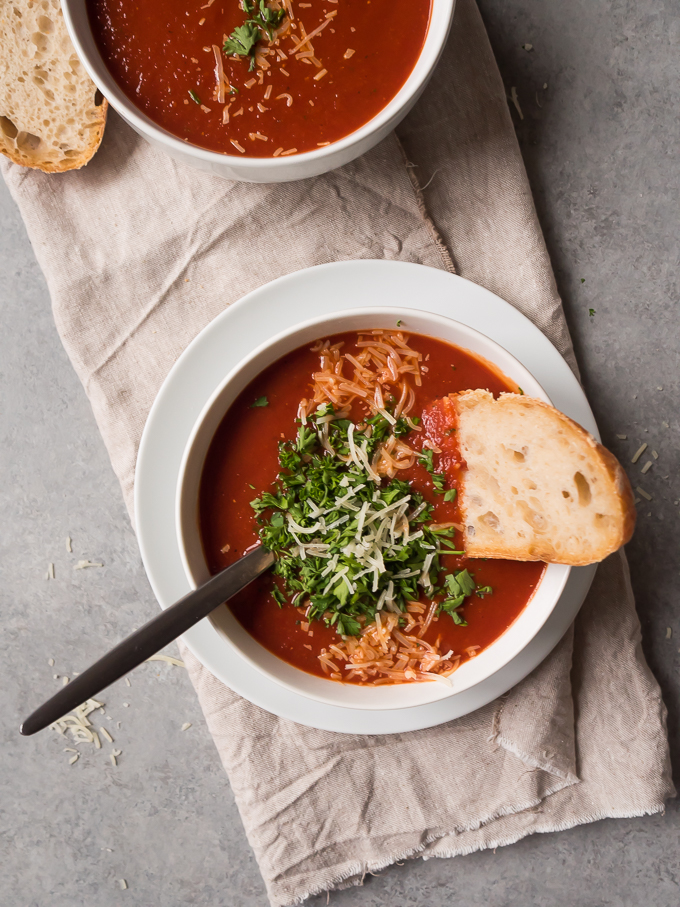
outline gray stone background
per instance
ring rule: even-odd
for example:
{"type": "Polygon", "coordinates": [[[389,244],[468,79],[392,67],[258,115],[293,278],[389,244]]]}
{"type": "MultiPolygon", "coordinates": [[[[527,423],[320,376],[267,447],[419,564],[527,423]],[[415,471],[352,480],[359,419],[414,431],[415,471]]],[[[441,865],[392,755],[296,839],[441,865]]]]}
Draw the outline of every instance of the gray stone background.
{"type": "MultiPolygon", "coordinates": [[[[184,669],[158,663],[147,664],[102,695],[110,719],[101,717],[122,753],[115,769],[108,761],[111,744],[69,766],[63,740],[51,731],[26,740],[18,737],[19,720],[68,676],[156,612],[117,485],[86,399],[56,335],[46,289],[16,208],[0,182],[0,458],[1,633],[0,904],[15,907],[195,905],[265,907],[267,898],[231,794],[184,669]],[[105,567],[73,571],[77,559],[101,560],[105,567]],[[56,579],[46,580],[47,563],[55,563],[56,579]],[[65,537],[73,538],[73,554],[66,553],[65,537]]],[[[647,658],[664,691],[673,753],[680,757],[678,673],[680,656],[678,511],[679,487],[678,188],[680,7],[676,0],[481,0],[481,7],[508,91],[515,85],[524,117],[516,125],[587,387],[604,439],[654,500],[640,504],[638,530],[628,549],[647,658]],[[642,440],[659,453],[647,475],[629,461],[642,440]]],[[[674,907],[680,902],[680,808],[672,801],[664,816],[602,822],[451,861],[412,862],[367,879],[365,887],[331,894],[336,907],[443,907],[447,905],[642,905],[674,907]]],[[[309,900],[310,907],[325,904],[326,896],[309,900]]]]}

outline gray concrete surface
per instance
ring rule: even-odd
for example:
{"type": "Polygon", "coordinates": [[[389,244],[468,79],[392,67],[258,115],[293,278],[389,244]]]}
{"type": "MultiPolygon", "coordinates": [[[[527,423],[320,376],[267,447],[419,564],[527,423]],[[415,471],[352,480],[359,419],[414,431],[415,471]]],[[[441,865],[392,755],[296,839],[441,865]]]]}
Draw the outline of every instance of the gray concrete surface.
{"type": "MultiPolygon", "coordinates": [[[[111,744],[69,766],[64,741],[51,732],[24,741],[17,736],[18,719],[68,675],[156,611],[118,489],[84,394],[61,347],[51,317],[47,291],[18,214],[4,187],[0,184],[0,514],[1,681],[0,686],[0,904],[15,907],[195,905],[199,907],[264,907],[267,898],[228,786],[183,669],[150,663],[104,694],[107,716],[100,716],[122,753],[115,770],[108,760],[111,744]],[[80,558],[104,561],[105,567],[73,571],[80,558]],[[55,563],[55,580],[45,579],[48,562],[55,563]],[[66,553],[65,537],[73,538],[73,554],[66,553]]],[[[678,510],[679,408],[678,268],[679,8],[673,0],[562,0],[482,0],[481,6],[508,90],[515,85],[525,119],[515,121],[588,388],[605,440],[626,464],[642,439],[660,453],[650,472],[640,479],[640,463],[629,472],[654,498],[641,508],[639,528],[629,550],[647,657],[665,692],[674,758],[680,757],[678,673],[680,654],[678,510]]],[[[453,861],[413,862],[368,879],[365,887],[332,894],[329,902],[340,907],[446,907],[450,904],[531,907],[548,905],[676,907],[680,900],[680,809],[671,802],[665,816],[603,822],[453,861]]]]}

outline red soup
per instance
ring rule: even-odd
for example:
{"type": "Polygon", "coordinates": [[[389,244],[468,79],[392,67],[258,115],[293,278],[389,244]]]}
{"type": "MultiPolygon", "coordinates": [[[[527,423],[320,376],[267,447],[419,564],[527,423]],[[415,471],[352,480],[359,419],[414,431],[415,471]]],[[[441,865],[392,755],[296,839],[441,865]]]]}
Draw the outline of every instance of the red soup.
{"type": "Polygon", "coordinates": [[[87,0],[90,22],[99,51],[116,81],[131,101],[162,128],[191,143],[210,150],[256,157],[269,157],[310,151],[346,136],[372,119],[399,91],[413,69],[425,41],[430,15],[430,0],[235,0],[149,0],[87,0]]]}
{"type": "Polygon", "coordinates": [[[264,576],[229,603],[232,610],[245,629],[270,651],[302,670],[334,680],[375,684],[421,681],[448,674],[491,644],[509,627],[529,601],[542,577],[544,564],[467,558],[462,548],[457,490],[462,463],[451,424],[442,420],[438,400],[451,392],[482,387],[495,393],[518,390],[509,380],[473,354],[438,340],[394,330],[344,334],[295,350],[268,368],[251,383],[230,408],[211,443],[201,481],[199,519],[205,556],[213,574],[234,561],[259,540],[279,556],[273,575],[264,576]]]}

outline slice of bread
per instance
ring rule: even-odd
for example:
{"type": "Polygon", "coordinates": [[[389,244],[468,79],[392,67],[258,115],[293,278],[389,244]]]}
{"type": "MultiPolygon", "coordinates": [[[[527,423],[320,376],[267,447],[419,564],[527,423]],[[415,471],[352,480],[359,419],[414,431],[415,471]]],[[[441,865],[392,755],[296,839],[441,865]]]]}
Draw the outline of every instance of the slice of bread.
{"type": "Polygon", "coordinates": [[[487,390],[475,390],[449,396],[456,412],[459,453],[466,464],[458,494],[464,522],[465,548],[468,556],[540,561],[572,565],[584,565],[601,561],[629,540],[636,524],[633,497],[628,478],[616,458],[575,422],[543,401],[516,394],[502,394],[496,401],[487,390]]]}
{"type": "Polygon", "coordinates": [[[108,104],[100,95],[82,66],[69,39],[58,0],[0,0],[0,151],[17,164],[50,172],[60,172],[80,168],[89,161],[99,146],[104,132],[108,104]]]}

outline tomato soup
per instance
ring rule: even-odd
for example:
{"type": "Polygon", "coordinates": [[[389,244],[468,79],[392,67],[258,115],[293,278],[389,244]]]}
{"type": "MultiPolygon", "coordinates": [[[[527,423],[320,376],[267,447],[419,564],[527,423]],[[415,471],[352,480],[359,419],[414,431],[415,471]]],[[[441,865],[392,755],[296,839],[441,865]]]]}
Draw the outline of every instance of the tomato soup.
{"type": "Polygon", "coordinates": [[[430,0],[262,0],[147,0],[87,0],[90,22],[97,46],[110,72],[129,99],[155,123],[181,139],[209,150],[253,157],[269,157],[306,152],[328,145],[358,129],[385,107],[405,83],[423,48],[430,16],[430,0]]]}
{"type": "Polygon", "coordinates": [[[249,633],[270,651],[300,669],[332,679],[361,683],[382,683],[429,679],[436,672],[447,674],[496,640],[515,620],[534,593],[545,569],[542,563],[467,558],[461,546],[460,518],[456,490],[462,464],[454,442],[455,428],[444,442],[437,434],[436,401],[451,392],[482,387],[496,394],[518,388],[474,354],[432,338],[414,335],[363,332],[331,337],[323,346],[297,348],[261,373],[234,402],[217,431],[206,459],[200,489],[199,522],[206,560],[213,574],[236,560],[260,540],[274,548],[284,531],[297,541],[288,575],[263,576],[230,602],[231,610],[249,633]],[[366,468],[383,473],[373,482],[366,468]],[[374,383],[373,396],[358,393],[374,383]],[[392,356],[390,343],[401,344],[392,356]]]}

